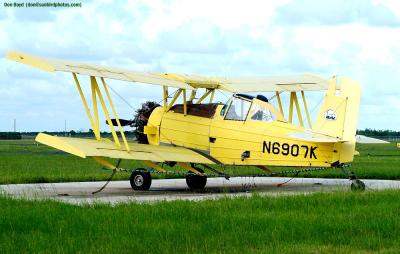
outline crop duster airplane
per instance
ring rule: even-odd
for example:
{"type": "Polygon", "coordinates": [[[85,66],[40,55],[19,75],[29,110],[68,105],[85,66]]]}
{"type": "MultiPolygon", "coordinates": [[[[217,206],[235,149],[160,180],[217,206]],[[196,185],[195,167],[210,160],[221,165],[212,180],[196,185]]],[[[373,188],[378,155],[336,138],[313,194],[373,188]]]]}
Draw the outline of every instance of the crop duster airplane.
{"type": "Polygon", "coordinates": [[[17,52],[7,52],[8,59],[51,72],[59,71],[71,73],[93,130],[95,139],[87,139],[52,136],[44,133],[38,134],[35,141],[83,158],[91,157],[114,173],[121,169],[109,162],[107,158],[142,161],[147,169],[139,168],[132,171],[130,178],[131,187],[135,190],[149,190],[151,183],[151,172],[167,173],[165,165],[172,167],[178,166],[187,171],[186,180],[188,187],[196,190],[203,189],[210,174],[204,173],[204,169],[223,174],[214,167],[218,165],[254,166],[273,175],[267,166],[299,167],[300,169],[285,172],[299,172],[340,167],[347,174],[351,181],[351,189],[365,189],[364,183],[356,178],[354,174],[344,169],[352,161],[355,154],[355,138],[360,99],[360,87],[358,83],[348,78],[332,78],[328,80],[311,75],[229,78],[213,77],[168,73],[139,72],[62,60],[39,57],[17,52]],[[151,84],[161,86],[163,91],[163,104],[143,108],[139,120],[143,121],[141,143],[128,141],[121,126],[133,124],[131,121],[119,119],[110,95],[106,79],[110,79],[151,84]],[[311,122],[306,101],[305,92],[322,90],[326,93],[315,122],[311,122]],[[101,106],[114,140],[101,137],[99,122],[99,108],[101,106]],[[90,109],[78,78],[79,74],[90,76],[90,84],[92,109],[90,109]],[[214,93],[219,89],[233,93],[227,104],[213,103],[214,93]],[[252,96],[243,93],[255,93],[258,92],[275,92],[276,107],[263,95],[252,96]],[[289,109],[284,113],[281,98],[282,93],[290,93],[289,109]],[[302,101],[307,127],[305,126],[300,106],[302,101]],[[299,124],[293,124],[295,108],[299,124]],[[180,97],[182,104],[176,104],[180,97]],[[110,111],[115,118],[111,120],[110,111]]]}

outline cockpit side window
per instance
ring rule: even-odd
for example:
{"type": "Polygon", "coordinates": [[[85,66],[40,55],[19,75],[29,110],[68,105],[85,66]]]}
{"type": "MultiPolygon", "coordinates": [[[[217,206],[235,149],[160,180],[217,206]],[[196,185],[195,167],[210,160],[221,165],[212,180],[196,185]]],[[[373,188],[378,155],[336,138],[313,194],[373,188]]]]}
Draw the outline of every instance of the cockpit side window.
{"type": "Polygon", "coordinates": [[[249,111],[251,104],[251,102],[237,97],[233,97],[233,98],[227,113],[225,117],[225,120],[230,120],[245,121],[247,115],[249,111]]]}
{"type": "Polygon", "coordinates": [[[223,116],[225,115],[226,111],[228,108],[230,104],[231,100],[232,99],[227,99],[229,100],[225,103],[220,112],[220,115],[223,116]]]}
{"type": "Polygon", "coordinates": [[[271,122],[276,120],[277,119],[276,115],[267,108],[263,106],[256,103],[253,103],[253,105],[251,108],[249,115],[249,119],[255,121],[260,121],[271,122]]]}

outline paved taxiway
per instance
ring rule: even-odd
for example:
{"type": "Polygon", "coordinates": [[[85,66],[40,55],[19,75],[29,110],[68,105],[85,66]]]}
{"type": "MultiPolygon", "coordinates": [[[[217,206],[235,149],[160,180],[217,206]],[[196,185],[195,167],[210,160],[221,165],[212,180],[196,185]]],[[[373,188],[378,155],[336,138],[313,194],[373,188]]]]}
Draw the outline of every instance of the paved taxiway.
{"type": "MultiPolygon", "coordinates": [[[[112,181],[102,192],[93,195],[92,192],[97,190],[106,182],[82,182],[60,183],[32,184],[20,184],[0,185],[0,193],[19,198],[38,199],[53,199],[75,204],[96,203],[108,203],[115,204],[123,202],[146,202],[178,200],[194,200],[215,199],[224,197],[247,196],[257,193],[261,195],[269,195],[273,196],[282,195],[290,195],[307,194],[315,192],[350,190],[350,181],[346,179],[296,178],[278,188],[278,185],[291,179],[292,178],[248,177],[236,177],[229,180],[222,178],[210,178],[207,183],[206,188],[202,193],[189,191],[186,185],[185,179],[165,179],[159,180],[153,179],[152,185],[150,191],[133,191],[130,186],[129,181],[112,181]]],[[[366,190],[393,189],[400,189],[400,181],[382,180],[363,180],[366,185],[366,190]]]]}

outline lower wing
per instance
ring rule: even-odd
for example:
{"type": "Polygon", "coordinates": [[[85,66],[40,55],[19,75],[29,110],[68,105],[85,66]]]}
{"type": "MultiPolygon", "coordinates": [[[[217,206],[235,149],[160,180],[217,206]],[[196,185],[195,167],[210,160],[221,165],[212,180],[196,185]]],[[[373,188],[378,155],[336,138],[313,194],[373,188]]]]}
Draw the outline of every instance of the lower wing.
{"type": "Polygon", "coordinates": [[[159,162],[165,162],[169,161],[180,162],[187,162],[207,164],[214,164],[214,162],[208,158],[202,152],[198,152],[183,147],[165,146],[158,146],[145,144],[129,143],[130,151],[127,151],[122,148],[118,148],[112,141],[105,139],[99,141],[91,139],[61,137],[53,136],[43,133],[39,133],[35,140],[40,143],[53,147],[57,149],[83,158],[92,157],[103,157],[136,160],[141,160],[159,162]]]}

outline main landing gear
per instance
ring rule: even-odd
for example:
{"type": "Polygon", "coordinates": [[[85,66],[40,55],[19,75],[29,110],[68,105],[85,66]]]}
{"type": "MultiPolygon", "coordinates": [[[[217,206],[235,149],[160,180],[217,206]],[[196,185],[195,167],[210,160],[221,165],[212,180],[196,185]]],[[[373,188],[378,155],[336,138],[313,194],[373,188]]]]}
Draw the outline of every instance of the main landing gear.
{"type": "MultiPolygon", "coordinates": [[[[149,190],[150,187],[152,182],[152,178],[150,172],[143,168],[138,168],[131,173],[130,180],[130,184],[133,190],[137,190],[144,191],[149,190]]],[[[207,182],[207,176],[201,174],[191,173],[187,173],[186,176],[186,183],[190,190],[195,191],[201,191],[204,189],[207,182]]],[[[203,169],[198,168],[194,168],[200,173],[204,173],[203,169]]]]}
{"type": "Polygon", "coordinates": [[[207,182],[207,176],[203,175],[193,174],[195,173],[189,173],[186,177],[186,182],[190,190],[195,191],[199,191],[204,189],[207,182]]]}
{"type": "Polygon", "coordinates": [[[138,170],[133,171],[130,177],[130,181],[131,187],[135,190],[147,190],[150,188],[152,181],[151,175],[150,172],[142,168],[136,169],[138,170]]]}

